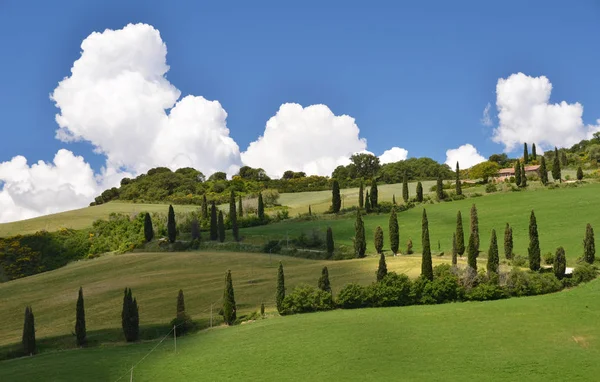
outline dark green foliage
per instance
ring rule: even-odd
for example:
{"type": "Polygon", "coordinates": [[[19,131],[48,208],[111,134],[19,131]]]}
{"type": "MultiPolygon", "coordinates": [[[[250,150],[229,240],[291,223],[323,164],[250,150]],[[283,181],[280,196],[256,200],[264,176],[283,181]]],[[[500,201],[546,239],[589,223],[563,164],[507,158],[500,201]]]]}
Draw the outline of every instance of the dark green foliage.
{"type": "Polygon", "coordinates": [[[467,249],[467,263],[469,267],[476,271],[477,269],[477,260],[478,252],[477,248],[475,244],[475,236],[472,232],[469,236],[468,244],[467,249]]]}
{"type": "Polygon", "coordinates": [[[592,226],[588,223],[586,226],[586,233],[584,239],[584,254],[583,258],[587,263],[592,264],[595,259],[595,243],[594,232],[592,226]]]}
{"type": "Polygon", "coordinates": [[[331,293],[313,287],[308,285],[299,285],[288,295],[285,298],[283,302],[283,309],[282,314],[295,314],[329,310],[334,309],[333,297],[331,293]]]}
{"type": "Polygon", "coordinates": [[[261,316],[264,317],[265,315],[265,307],[264,303],[265,302],[261,303],[260,312],[261,316]]]}
{"type": "Polygon", "coordinates": [[[526,187],[527,185],[527,180],[525,168],[524,164],[522,164],[521,169],[521,178],[520,187],[526,187]]]}
{"type": "Polygon", "coordinates": [[[458,255],[457,246],[456,233],[453,233],[452,248],[452,265],[455,266],[457,265],[457,253],[458,255]]]}
{"type": "Polygon", "coordinates": [[[361,258],[365,257],[366,247],[365,229],[363,221],[361,217],[360,210],[357,210],[357,216],[355,224],[354,250],[357,258],[361,258]]]}
{"type": "Polygon", "coordinates": [[[76,306],[76,317],[75,330],[76,340],[77,346],[85,346],[87,341],[86,340],[86,327],[85,318],[84,301],[82,288],[80,287],[78,295],[78,298],[76,306]]]}
{"type": "Polygon", "coordinates": [[[171,322],[171,326],[176,326],[176,332],[177,336],[181,336],[185,334],[190,331],[194,327],[193,322],[190,316],[186,313],[183,290],[179,289],[177,300],[176,317],[171,322]]]}
{"type": "Polygon", "coordinates": [[[236,319],[236,304],[234,296],[234,291],[231,274],[229,269],[226,274],[225,286],[224,290],[223,299],[223,315],[224,321],[227,325],[231,325],[235,323],[236,319]]]}
{"type": "Polygon", "coordinates": [[[23,354],[28,355],[34,355],[37,351],[36,347],[35,328],[35,324],[34,315],[30,306],[27,306],[25,310],[24,324],[23,331],[22,340],[23,354]]]}
{"type": "Polygon", "coordinates": [[[339,306],[345,309],[354,309],[364,307],[368,305],[368,296],[367,289],[361,285],[356,283],[351,283],[344,286],[340,291],[337,296],[337,302],[339,306]]]}
{"type": "Polygon", "coordinates": [[[409,255],[414,253],[413,250],[413,243],[411,239],[409,238],[407,242],[407,250],[406,254],[408,254],[409,255]]]}
{"type": "Polygon", "coordinates": [[[329,278],[328,269],[326,266],[322,268],[322,272],[321,276],[318,281],[318,288],[323,291],[326,292],[330,293],[332,292],[330,283],[329,278]]]}
{"type": "Polygon", "coordinates": [[[242,218],[244,214],[243,207],[242,198],[241,194],[238,198],[238,206],[237,217],[242,218]]]}
{"type": "Polygon", "coordinates": [[[405,203],[408,202],[409,198],[408,181],[408,177],[406,171],[405,171],[403,176],[402,191],[402,196],[405,203]]]}
{"type": "Polygon", "coordinates": [[[154,235],[151,217],[149,213],[146,213],[144,219],[144,234],[146,242],[147,242],[151,241],[154,235]]]}
{"type": "Polygon", "coordinates": [[[442,163],[441,164],[430,158],[409,158],[405,160],[382,165],[380,170],[377,175],[377,178],[380,182],[389,184],[402,183],[404,171],[408,174],[408,181],[419,180],[435,180],[437,176],[441,173],[443,179],[451,179],[454,175],[450,167],[442,163]]]}
{"type": "Polygon", "coordinates": [[[200,229],[200,225],[198,219],[194,217],[191,222],[190,230],[191,234],[191,237],[193,241],[200,241],[201,237],[200,229]]]}
{"type": "Polygon", "coordinates": [[[174,243],[176,239],[177,233],[177,229],[175,219],[175,214],[172,205],[169,205],[167,227],[168,238],[170,243],[174,243]]]}
{"type": "Polygon", "coordinates": [[[390,246],[391,250],[394,255],[398,253],[400,240],[399,237],[399,229],[397,217],[396,212],[394,207],[390,213],[389,224],[389,234],[390,246]]]}
{"type": "Polygon", "coordinates": [[[438,174],[436,186],[436,196],[439,201],[443,200],[444,198],[443,184],[441,174],[438,174]]]}
{"type": "Polygon", "coordinates": [[[378,192],[377,183],[375,179],[373,178],[371,182],[370,198],[372,208],[376,208],[378,205],[378,192]]]}
{"type": "Polygon", "coordinates": [[[423,190],[422,183],[420,182],[418,182],[416,188],[416,198],[417,202],[423,202],[423,190]]]}
{"type": "Polygon", "coordinates": [[[429,234],[427,214],[424,208],[422,219],[422,267],[421,276],[429,280],[433,280],[433,273],[429,234]]]}
{"type": "Polygon", "coordinates": [[[509,260],[513,258],[513,240],[512,227],[510,227],[509,223],[506,223],[506,225],[504,235],[504,250],[505,258],[509,260]]]}
{"type": "Polygon", "coordinates": [[[232,235],[235,241],[239,241],[239,229],[237,221],[236,201],[234,192],[232,189],[230,197],[230,204],[229,219],[231,226],[232,231],[232,235]]]}
{"type": "Polygon", "coordinates": [[[124,295],[122,313],[122,327],[125,338],[127,342],[131,342],[139,340],[139,312],[137,303],[136,299],[132,297],[132,292],[130,288],[125,288],[124,295]]]}
{"type": "Polygon", "coordinates": [[[464,233],[462,220],[462,216],[460,211],[457,212],[456,231],[455,235],[456,237],[456,247],[457,253],[460,257],[464,254],[465,250],[464,233]]]}
{"type": "Polygon", "coordinates": [[[561,175],[561,165],[558,150],[555,146],[555,151],[553,160],[552,173],[553,178],[555,182],[557,181],[562,182],[561,175]]]}
{"type": "Polygon", "coordinates": [[[581,181],[583,178],[583,174],[582,167],[580,166],[578,166],[576,175],[577,179],[577,180],[581,181]]]}
{"type": "Polygon", "coordinates": [[[548,173],[546,165],[545,157],[542,154],[541,158],[540,167],[539,169],[540,173],[540,180],[541,182],[544,186],[547,185],[548,181],[548,173]]]}
{"type": "Polygon", "coordinates": [[[201,219],[203,220],[207,220],[209,216],[208,215],[208,204],[206,196],[206,194],[204,194],[202,198],[201,207],[201,219]]]}
{"type": "Polygon", "coordinates": [[[498,274],[499,268],[499,253],[498,249],[497,238],[495,229],[492,229],[491,237],[490,242],[490,246],[488,252],[487,266],[487,270],[488,274],[493,273],[498,274]]]}
{"type": "Polygon", "coordinates": [[[478,254],[480,246],[480,240],[478,222],[478,218],[477,209],[475,205],[476,204],[473,204],[470,213],[470,231],[474,241],[473,242],[475,249],[476,253],[478,254]]]}
{"type": "Polygon", "coordinates": [[[374,244],[376,251],[378,254],[382,253],[384,241],[384,236],[382,228],[379,226],[377,226],[374,235],[374,244]]]}
{"type": "Polygon", "coordinates": [[[530,216],[529,231],[529,243],[528,252],[529,266],[532,271],[537,271],[540,269],[541,259],[541,253],[539,241],[539,237],[537,227],[536,219],[533,209],[530,216]]]}
{"type": "Polygon", "coordinates": [[[556,255],[555,253],[553,268],[554,274],[560,281],[565,275],[566,267],[566,258],[565,251],[563,247],[559,247],[556,251],[556,255]]]}
{"type": "Polygon", "coordinates": [[[533,160],[537,160],[537,157],[536,146],[534,142],[532,145],[531,156],[529,157],[533,160]]]}
{"type": "Polygon", "coordinates": [[[455,170],[456,176],[456,195],[462,195],[462,187],[460,179],[460,174],[459,163],[457,160],[456,167],[456,172],[455,170]]]}
{"type": "Polygon", "coordinates": [[[223,243],[225,240],[225,228],[224,219],[222,211],[219,211],[218,216],[218,238],[221,243],[223,243]]]}
{"type": "Polygon", "coordinates": [[[555,292],[562,289],[562,284],[553,273],[536,273],[526,272],[514,267],[507,277],[505,290],[508,295],[520,297],[523,296],[537,295],[555,292]]]}
{"type": "Polygon", "coordinates": [[[575,285],[583,282],[587,282],[593,280],[596,276],[596,271],[594,267],[584,262],[584,263],[579,264],[573,269],[572,278],[575,285]]]}
{"type": "Polygon", "coordinates": [[[340,211],[341,207],[341,200],[340,189],[339,184],[337,180],[333,180],[332,189],[332,201],[331,210],[333,213],[337,213],[340,211]]]}
{"type": "Polygon", "coordinates": [[[392,198],[392,204],[395,205],[396,205],[395,193],[394,195],[393,193],[392,198]]]}
{"type": "Polygon", "coordinates": [[[366,213],[370,213],[372,210],[371,205],[371,201],[369,193],[369,191],[367,191],[366,194],[365,205],[365,209],[366,213]]]}
{"type": "Polygon", "coordinates": [[[359,191],[359,196],[358,202],[359,204],[359,208],[364,208],[364,186],[363,181],[360,182],[359,191]]]}
{"type": "Polygon", "coordinates": [[[523,160],[524,164],[525,164],[529,163],[529,159],[527,143],[524,143],[524,149],[523,160]]]}
{"type": "Polygon", "coordinates": [[[384,278],[387,273],[387,267],[385,259],[385,254],[381,253],[377,272],[376,273],[376,281],[380,281],[384,278]]]}
{"type": "Polygon", "coordinates": [[[215,201],[212,201],[211,206],[210,230],[210,240],[214,241],[218,240],[218,228],[217,213],[217,209],[215,201]]]}
{"type": "Polygon", "coordinates": [[[368,304],[375,307],[402,306],[410,305],[412,303],[410,294],[412,282],[406,275],[402,274],[399,275],[393,272],[391,272],[386,274],[383,278],[372,284],[368,289],[365,297],[369,300],[368,301],[364,301],[363,306],[368,304]]]}
{"type": "Polygon", "coordinates": [[[258,196],[258,201],[257,214],[260,221],[264,221],[265,220],[264,207],[263,196],[261,191],[258,196]]]}
{"type": "Polygon", "coordinates": [[[517,186],[520,186],[521,184],[522,179],[521,170],[521,166],[519,161],[516,161],[514,169],[515,173],[514,178],[515,176],[515,182],[517,186]]]}
{"type": "Polygon", "coordinates": [[[310,206],[309,204],[308,209],[308,215],[311,216],[312,216],[311,204],[310,206]]]}
{"type": "Polygon", "coordinates": [[[282,263],[280,262],[278,270],[277,280],[276,297],[276,304],[278,312],[281,314],[283,313],[283,302],[285,298],[285,291],[284,272],[282,263]]]}
{"type": "Polygon", "coordinates": [[[334,249],[334,241],[331,227],[327,227],[326,240],[326,245],[328,257],[329,260],[333,257],[334,249]]]}

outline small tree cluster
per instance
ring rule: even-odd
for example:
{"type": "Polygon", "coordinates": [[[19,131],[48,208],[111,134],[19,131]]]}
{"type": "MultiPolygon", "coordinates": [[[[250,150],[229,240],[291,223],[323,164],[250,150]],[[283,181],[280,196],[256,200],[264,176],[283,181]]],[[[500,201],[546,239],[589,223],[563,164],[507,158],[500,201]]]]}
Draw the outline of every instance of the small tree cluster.
{"type": "Polygon", "coordinates": [[[137,341],[139,337],[139,313],[137,301],[136,299],[132,297],[132,292],[130,288],[125,288],[124,295],[122,313],[122,327],[125,338],[127,342],[137,341]]]}
{"type": "Polygon", "coordinates": [[[430,243],[427,214],[424,208],[422,219],[422,265],[421,276],[429,280],[433,280],[433,271],[431,254],[430,243]]]}
{"type": "Polygon", "coordinates": [[[233,325],[236,320],[236,305],[234,296],[234,292],[231,274],[231,272],[229,269],[226,274],[225,286],[224,290],[223,301],[223,312],[224,322],[228,325],[233,325]]]}
{"type": "Polygon", "coordinates": [[[361,258],[365,257],[366,248],[365,231],[364,225],[363,221],[361,217],[360,210],[357,210],[357,216],[355,224],[355,231],[354,246],[355,254],[357,258],[361,258]]]}

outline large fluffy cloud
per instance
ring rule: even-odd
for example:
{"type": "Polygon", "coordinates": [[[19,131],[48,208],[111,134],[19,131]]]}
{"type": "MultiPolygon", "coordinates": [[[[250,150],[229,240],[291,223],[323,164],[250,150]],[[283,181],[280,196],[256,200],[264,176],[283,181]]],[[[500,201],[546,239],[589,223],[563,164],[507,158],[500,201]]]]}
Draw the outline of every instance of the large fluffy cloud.
{"type": "Polygon", "coordinates": [[[455,149],[450,149],[446,151],[446,159],[445,163],[453,169],[455,168],[457,161],[461,169],[466,169],[471,167],[477,164],[485,161],[486,159],[478,153],[476,148],[470,144],[465,144],[455,149]]]}
{"type": "Polygon", "coordinates": [[[499,79],[496,87],[497,99],[496,104],[498,111],[499,126],[494,130],[493,140],[504,145],[508,153],[525,142],[534,143],[545,148],[570,146],[579,141],[588,138],[596,131],[600,130],[600,119],[597,125],[585,125],[582,119],[583,107],[580,103],[569,104],[564,101],[556,104],[549,103],[552,85],[546,76],[531,77],[522,73],[513,74],[505,79],[499,79]]]}
{"type": "Polygon", "coordinates": [[[381,164],[392,163],[404,160],[406,160],[408,153],[406,149],[398,147],[393,147],[390,149],[385,151],[379,158],[381,164]]]}
{"type": "Polygon", "coordinates": [[[274,116],[267,121],[264,134],[255,141],[250,144],[246,151],[240,155],[243,163],[252,167],[261,167],[271,176],[280,177],[286,170],[303,171],[308,174],[329,175],[338,165],[347,163],[349,155],[366,149],[366,140],[359,137],[359,129],[352,117],[346,115],[336,116],[326,105],[312,105],[305,108],[298,104],[288,103],[282,105],[274,116]]]}

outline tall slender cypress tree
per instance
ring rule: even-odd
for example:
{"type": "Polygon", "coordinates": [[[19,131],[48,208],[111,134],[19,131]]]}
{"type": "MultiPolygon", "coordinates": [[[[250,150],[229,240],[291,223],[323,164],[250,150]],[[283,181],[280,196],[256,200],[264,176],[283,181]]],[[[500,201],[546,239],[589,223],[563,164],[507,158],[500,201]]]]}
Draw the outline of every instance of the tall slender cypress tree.
{"type": "Polygon", "coordinates": [[[191,329],[192,323],[191,319],[186,312],[185,308],[185,304],[183,290],[180,289],[177,297],[176,318],[170,323],[177,326],[176,332],[177,336],[183,335],[191,329]]]}
{"type": "Polygon", "coordinates": [[[311,204],[310,206],[309,204],[308,209],[308,215],[311,216],[312,216],[311,204]]]}
{"type": "Polygon", "coordinates": [[[490,246],[488,252],[487,266],[487,270],[488,274],[493,273],[498,274],[499,268],[499,257],[497,239],[496,233],[495,229],[492,229],[491,237],[490,242],[490,246]]]}
{"type": "Polygon", "coordinates": [[[421,182],[418,182],[416,188],[416,196],[417,202],[423,202],[423,188],[421,182]]]}
{"type": "Polygon", "coordinates": [[[191,236],[192,240],[198,240],[198,242],[201,238],[200,230],[200,226],[197,218],[195,216],[192,218],[191,225],[191,236]]]}
{"type": "Polygon", "coordinates": [[[473,234],[474,240],[475,249],[478,255],[479,252],[480,244],[478,221],[477,207],[473,204],[470,212],[471,216],[470,221],[471,225],[470,226],[472,236],[473,234]]]}
{"type": "Polygon", "coordinates": [[[334,241],[331,227],[327,227],[326,238],[327,258],[330,259],[333,257],[334,249],[334,241]]]}
{"type": "Polygon", "coordinates": [[[541,252],[539,242],[539,238],[538,234],[536,218],[533,209],[530,216],[529,231],[529,238],[530,240],[528,250],[529,266],[532,271],[537,271],[540,269],[541,259],[541,252]]]}
{"type": "Polygon", "coordinates": [[[457,257],[458,253],[457,248],[457,244],[456,233],[453,233],[452,248],[452,265],[455,266],[457,265],[457,257]]]}
{"type": "Polygon", "coordinates": [[[515,175],[514,174],[516,186],[520,186],[521,184],[522,177],[521,174],[521,168],[520,161],[517,160],[517,163],[516,161],[514,169],[515,175]]]}
{"type": "Polygon", "coordinates": [[[321,276],[318,281],[318,288],[323,291],[330,293],[332,293],[330,282],[329,278],[328,269],[325,265],[322,269],[322,273],[321,276]]]}
{"type": "Polygon", "coordinates": [[[462,256],[465,252],[465,247],[464,232],[463,227],[462,216],[460,211],[457,212],[456,229],[456,248],[458,255],[462,257],[462,256]]]}
{"type": "Polygon", "coordinates": [[[387,267],[385,258],[385,254],[381,253],[377,272],[376,273],[376,279],[378,282],[380,281],[386,276],[387,272],[387,267]]]}
{"type": "Polygon", "coordinates": [[[581,165],[580,167],[579,165],[577,169],[576,176],[577,180],[580,181],[583,179],[583,173],[581,165]]]}
{"type": "Polygon", "coordinates": [[[369,191],[366,191],[365,206],[365,211],[366,213],[370,213],[372,209],[371,206],[371,199],[369,193],[369,191]]]}
{"type": "Polygon", "coordinates": [[[234,290],[232,280],[231,272],[229,269],[226,274],[225,286],[224,290],[223,301],[223,312],[224,322],[228,325],[233,325],[236,320],[236,304],[234,296],[234,290]]]}
{"type": "Polygon", "coordinates": [[[524,164],[525,164],[529,163],[529,159],[527,143],[524,143],[524,149],[523,160],[524,164]]]}
{"type": "Polygon", "coordinates": [[[546,165],[545,157],[542,154],[540,162],[540,169],[539,167],[540,175],[540,180],[541,182],[544,186],[547,185],[548,181],[548,171],[546,165]]]}
{"type": "Polygon", "coordinates": [[[442,180],[441,173],[438,173],[436,187],[436,191],[437,199],[440,201],[444,199],[443,183],[442,180]]]}
{"type": "Polygon", "coordinates": [[[402,196],[405,203],[408,202],[409,198],[408,182],[408,178],[407,173],[405,170],[403,175],[402,192],[402,196]]]}
{"type": "Polygon", "coordinates": [[[144,220],[144,233],[146,242],[148,242],[152,240],[154,234],[153,229],[151,217],[148,211],[145,215],[144,220]]]}
{"type": "Polygon", "coordinates": [[[333,180],[332,189],[332,201],[331,210],[333,213],[337,213],[340,211],[341,207],[341,198],[339,184],[337,180],[333,180]]]}
{"type": "Polygon", "coordinates": [[[122,327],[125,338],[127,342],[137,341],[139,337],[139,312],[137,303],[136,299],[132,297],[132,292],[130,288],[125,288],[123,303],[122,316],[122,327]]]}
{"type": "Polygon", "coordinates": [[[204,222],[205,221],[208,219],[208,204],[206,196],[206,194],[204,194],[202,199],[201,208],[201,218],[204,222]]]}
{"type": "Polygon", "coordinates": [[[231,224],[232,231],[232,235],[235,241],[239,241],[239,230],[237,222],[236,200],[234,191],[232,189],[230,197],[230,206],[229,217],[231,224]]]}
{"type": "Polygon", "coordinates": [[[594,232],[592,226],[588,223],[586,226],[586,232],[584,240],[584,259],[587,263],[592,264],[595,259],[595,245],[594,232]]]}
{"type": "Polygon", "coordinates": [[[238,198],[238,206],[237,217],[242,218],[244,213],[243,210],[242,196],[240,195],[238,198]]]}
{"type": "Polygon", "coordinates": [[[86,345],[86,325],[85,318],[84,301],[82,288],[80,287],[78,295],[78,298],[76,306],[76,321],[75,328],[76,340],[77,346],[81,347],[86,345]]]}
{"type": "Polygon", "coordinates": [[[565,252],[563,247],[559,247],[558,249],[557,247],[556,253],[554,258],[553,269],[555,276],[560,280],[565,277],[566,265],[566,259],[565,252]]]}
{"type": "Polygon", "coordinates": [[[361,180],[359,188],[359,194],[358,198],[359,208],[364,208],[364,185],[362,180],[361,180]]]}
{"type": "Polygon", "coordinates": [[[512,229],[509,224],[510,223],[506,223],[506,225],[504,235],[504,250],[505,258],[508,259],[512,259],[513,255],[513,240],[512,229]]]}
{"type": "Polygon", "coordinates": [[[167,226],[167,230],[169,242],[174,243],[176,239],[177,233],[175,218],[174,210],[172,206],[173,205],[169,205],[168,216],[167,226]]]}
{"type": "Polygon", "coordinates": [[[555,153],[553,161],[552,174],[553,180],[555,181],[559,180],[558,181],[562,183],[561,174],[561,167],[558,149],[555,146],[555,153]]]}
{"type": "Polygon", "coordinates": [[[422,267],[421,276],[429,280],[433,280],[433,271],[431,254],[430,243],[427,214],[425,209],[423,209],[422,224],[422,267]]]}
{"type": "Polygon", "coordinates": [[[261,191],[258,196],[258,203],[257,212],[258,218],[261,222],[265,220],[264,205],[262,193],[261,191]]]}
{"type": "Polygon", "coordinates": [[[397,217],[395,209],[396,208],[392,208],[389,219],[389,233],[390,247],[394,255],[398,254],[399,246],[399,229],[397,217]]]}
{"type": "Polygon", "coordinates": [[[27,306],[25,310],[24,325],[23,329],[22,342],[23,353],[30,356],[36,354],[37,350],[36,347],[35,328],[35,324],[34,315],[31,307],[27,306]]]}
{"type": "Polygon", "coordinates": [[[532,145],[531,155],[531,159],[533,160],[537,160],[537,157],[536,146],[534,142],[532,145]]]}
{"type": "Polygon", "coordinates": [[[477,260],[478,252],[476,248],[475,241],[475,236],[472,232],[469,236],[468,244],[467,249],[467,263],[469,267],[476,271],[477,269],[477,260]]]}
{"type": "Polygon", "coordinates": [[[378,190],[376,180],[375,178],[372,179],[370,196],[371,200],[371,208],[376,208],[378,205],[378,190]]]}
{"type": "Polygon", "coordinates": [[[384,237],[382,228],[379,226],[377,226],[374,235],[374,244],[377,254],[382,254],[384,237]]]}
{"type": "Polygon", "coordinates": [[[363,221],[361,217],[360,210],[357,210],[357,216],[355,224],[355,230],[354,247],[355,253],[357,258],[364,258],[365,256],[366,249],[365,230],[363,221]]]}
{"type": "Polygon", "coordinates": [[[222,211],[219,211],[218,216],[218,238],[221,243],[225,241],[225,230],[224,219],[222,211]]]}
{"type": "Polygon", "coordinates": [[[395,193],[394,195],[393,193],[392,198],[392,204],[395,205],[396,205],[395,193]]]}
{"type": "Polygon", "coordinates": [[[462,195],[462,187],[460,179],[460,172],[459,163],[457,160],[456,165],[456,195],[462,195]]]}
{"type": "Polygon", "coordinates": [[[285,296],[285,292],[284,271],[283,266],[281,262],[279,264],[277,279],[276,298],[276,304],[278,312],[281,314],[283,313],[283,303],[285,296]]]}
{"type": "Polygon", "coordinates": [[[218,230],[217,211],[216,204],[214,200],[211,203],[211,208],[210,229],[210,240],[214,241],[218,240],[218,230]]]}
{"type": "Polygon", "coordinates": [[[527,180],[525,168],[524,164],[522,164],[521,171],[521,182],[520,186],[524,188],[525,187],[527,186],[527,180]]]}

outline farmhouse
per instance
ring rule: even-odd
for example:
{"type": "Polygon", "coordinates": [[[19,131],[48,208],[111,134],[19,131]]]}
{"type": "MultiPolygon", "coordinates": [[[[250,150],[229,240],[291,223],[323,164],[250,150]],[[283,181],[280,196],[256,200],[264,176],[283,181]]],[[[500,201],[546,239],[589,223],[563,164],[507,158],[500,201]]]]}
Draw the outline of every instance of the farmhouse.
{"type": "MultiPolygon", "coordinates": [[[[497,182],[503,181],[510,178],[515,176],[515,172],[514,168],[504,168],[499,170],[494,179],[497,182]]],[[[525,167],[525,172],[527,176],[532,176],[534,175],[539,176],[541,172],[539,171],[540,165],[534,165],[525,167]]]]}

